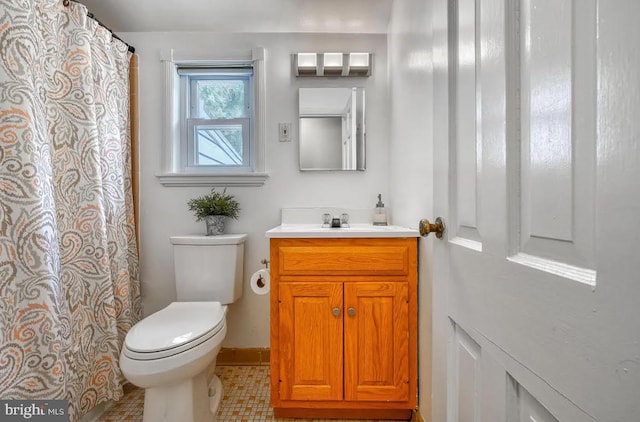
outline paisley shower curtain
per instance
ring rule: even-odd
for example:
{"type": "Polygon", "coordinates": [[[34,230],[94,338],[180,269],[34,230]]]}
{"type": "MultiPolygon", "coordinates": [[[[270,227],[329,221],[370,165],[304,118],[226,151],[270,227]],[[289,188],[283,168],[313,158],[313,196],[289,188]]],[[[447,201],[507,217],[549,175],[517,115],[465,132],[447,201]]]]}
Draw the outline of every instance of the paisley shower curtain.
{"type": "Polygon", "coordinates": [[[133,212],[129,124],[129,53],[126,45],[112,37],[110,32],[88,17],[86,8],[76,2],[64,7],[61,0],[0,0],[0,399],[65,399],[70,401],[70,420],[74,421],[101,402],[121,398],[123,377],[119,369],[119,352],[126,332],[141,316],[138,273],[138,261],[133,212]]]}

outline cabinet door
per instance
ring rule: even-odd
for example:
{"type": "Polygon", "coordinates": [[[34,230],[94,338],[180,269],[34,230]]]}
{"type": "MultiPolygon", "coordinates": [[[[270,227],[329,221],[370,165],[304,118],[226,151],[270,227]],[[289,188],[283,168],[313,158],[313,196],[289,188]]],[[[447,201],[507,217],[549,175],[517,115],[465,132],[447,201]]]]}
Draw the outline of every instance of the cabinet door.
{"type": "Polygon", "coordinates": [[[293,282],[280,284],[280,301],[279,305],[280,323],[279,329],[280,359],[280,399],[285,400],[343,400],[343,361],[342,350],[343,332],[342,283],[332,282],[293,282]]]}
{"type": "Polygon", "coordinates": [[[377,282],[373,283],[356,282],[345,283],[344,292],[345,322],[344,356],[345,362],[345,399],[356,401],[405,401],[409,399],[409,344],[408,287],[406,282],[377,282]]]}

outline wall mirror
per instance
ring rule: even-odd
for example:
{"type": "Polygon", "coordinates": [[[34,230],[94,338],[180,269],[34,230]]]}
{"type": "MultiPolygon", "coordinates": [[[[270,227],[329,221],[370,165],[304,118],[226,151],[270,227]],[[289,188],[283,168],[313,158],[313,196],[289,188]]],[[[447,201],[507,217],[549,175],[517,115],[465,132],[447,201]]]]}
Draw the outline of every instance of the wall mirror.
{"type": "Polygon", "coordinates": [[[365,170],[365,93],[364,88],[299,88],[299,136],[300,170],[365,170]]]}

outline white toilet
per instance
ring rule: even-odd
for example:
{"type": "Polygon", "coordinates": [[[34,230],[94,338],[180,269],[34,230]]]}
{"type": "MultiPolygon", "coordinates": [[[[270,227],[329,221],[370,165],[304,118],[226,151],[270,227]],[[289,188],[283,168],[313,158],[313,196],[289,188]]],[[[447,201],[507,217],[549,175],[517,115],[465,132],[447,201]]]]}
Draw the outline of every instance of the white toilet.
{"type": "Polygon", "coordinates": [[[177,301],[144,319],[132,327],[126,336],[120,358],[120,366],[125,377],[133,384],[145,389],[143,422],[209,422],[214,420],[222,395],[222,386],[219,379],[213,373],[216,358],[226,334],[226,305],[238,299],[242,293],[244,244],[247,234],[229,234],[216,236],[176,236],[170,238],[173,247],[177,301]]]}

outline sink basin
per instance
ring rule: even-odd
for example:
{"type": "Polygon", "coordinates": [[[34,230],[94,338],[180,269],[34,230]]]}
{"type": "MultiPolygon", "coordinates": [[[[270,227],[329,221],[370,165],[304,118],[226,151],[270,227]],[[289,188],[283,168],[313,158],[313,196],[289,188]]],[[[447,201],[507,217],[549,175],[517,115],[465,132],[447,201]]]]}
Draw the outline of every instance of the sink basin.
{"type": "Polygon", "coordinates": [[[332,228],[316,224],[283,224],[267,231],[265,235],[269,238],[325,238],[358,237],[362,238],[371,237],[419,237],[419,231],[403,227],[391,225],[385,226],[375,226],[371,224],[352,224],[348,227],[332,228]]]}

